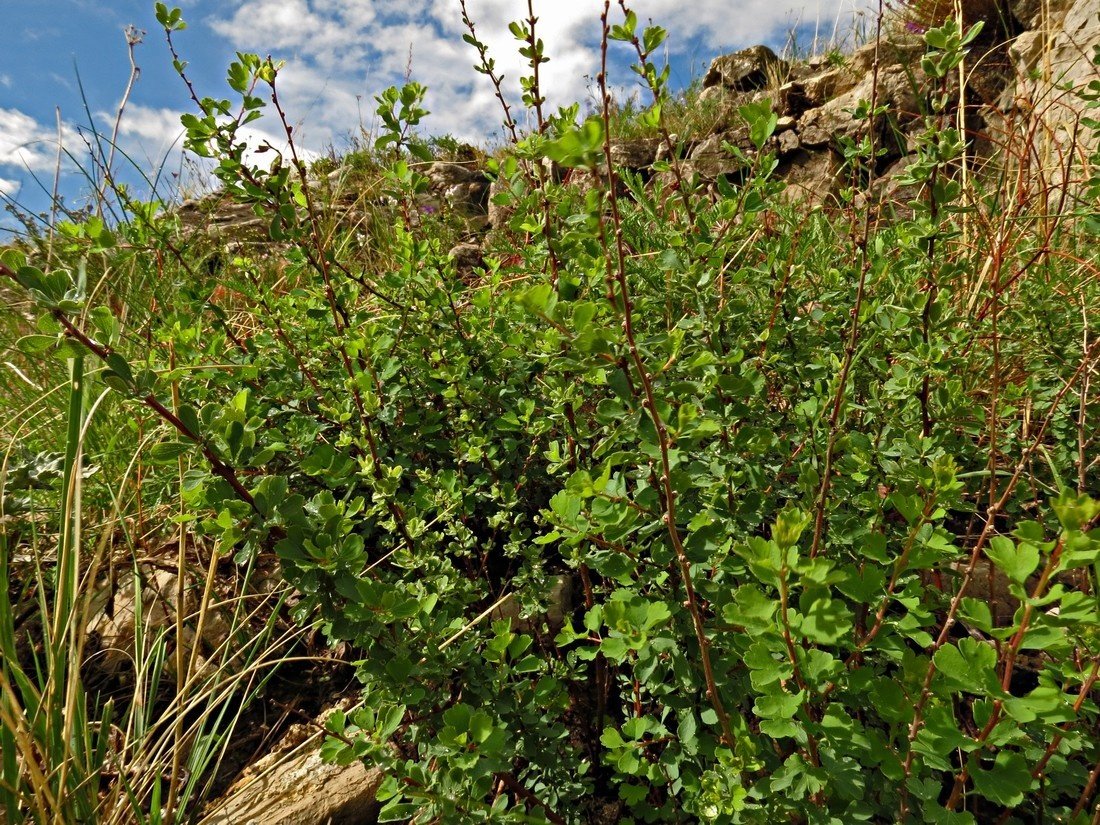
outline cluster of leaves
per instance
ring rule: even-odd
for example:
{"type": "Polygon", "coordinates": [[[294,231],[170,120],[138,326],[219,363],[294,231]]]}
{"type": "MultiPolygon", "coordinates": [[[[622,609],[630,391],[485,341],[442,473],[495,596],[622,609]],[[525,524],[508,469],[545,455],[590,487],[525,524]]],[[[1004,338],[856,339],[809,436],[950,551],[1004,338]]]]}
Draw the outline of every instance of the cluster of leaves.
{"type": "MultiPolygon", "coordinates": [[[[1088,388],[1099,354],[1091,332],[1100,298],[1097,260],[1067,254],[1086,224],[1065,215],[1052,233],[1017,214],[996,227],[981,203],[963,208],[951,172],[964,145],[929,122],[912,183],[923,191],[908,218],[882,222],[858,214],[852,189],[833,210],[788,203],[764,147],[777,122],[767,105],[743,110],[756,145],[742,181],[707,186],[682,174],[673,150],[648,181],[613,166],[607,86],[600,114],[578,124],[576,107],[543,118],[537,67],[547,59],[533,16],[513,29],[534,69],[521,88],[540,125],[498,164],[499,205],[513,211],[476,281],[460,278],[441,241],[414,215],[425,181],[403,157],[427,92],[416,84],[380,95],[392,203],[392,267],[373,269],[317,230],[320,217],[302,164],[249,165],[235,131],[270,101],[278,118],[277,64],[242,54],[229,73],[241,103],[195,98],[203,114],[187,121],[189,146],[212,156],[228,192],[269,218],[271,236],[284,243],[277,290],[259,258],[239,254],[154,321],[141,347],[99,334],[95,308],[69,305],[67,274],[6,255],[3,271],[36,293],[49,330],[105,367],[100,380],[164,422],[152,460],[190,463],[181,484],[195,529],[235,548],[239,560],[273,552],[301,596],[298,610],[361,650],[362,705],[329,721],[328,757],[383,766],[383,821],[723,822],[986,821],[1044,816],[1075,820],[1087,809],[1100,745],[1094,689],[1100,669],[1098,404],[1088,388]],[[208,310],[214,288],[231,289],[252,312],[244,336],[208,310]]],[[[634,45],[659,129],[668,75],[648,62],[665,35],[625,10],[614,29],[603,14],[605,41],[634,45]]],[[[928,32],[929,66],[951,67],[967,36],[949,27],[928,32]]],[[[879,153],[873,138],[847,147],[854,182],[879,153]]],[[[183,21],[159,6],[169,39],[183,21]]]]}

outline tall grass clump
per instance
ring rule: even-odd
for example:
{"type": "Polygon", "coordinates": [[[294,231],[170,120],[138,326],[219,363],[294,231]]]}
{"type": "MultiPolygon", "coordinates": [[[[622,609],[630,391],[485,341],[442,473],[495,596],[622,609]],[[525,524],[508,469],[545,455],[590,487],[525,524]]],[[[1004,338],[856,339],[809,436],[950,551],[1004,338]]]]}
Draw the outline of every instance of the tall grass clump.
{"type": "MultiPolygon", "coordinates": [[[[603,4],[598,110],[549,109],[538,71],[549,57],[532,11],[511,27],[530,66],[515,104],[464,5],[465,40],[500,98],[510,145],[489,163],[506,222],[486,237],[484,266],[458,273],[442,223],[421,209],[431,151],[417,133],[429,91],[413,81],[377,97],[381,129],[369,160],[373,235],[340,221],[294,145],[273,59],[240,53],[227,72],[232,99],[200,96],[176,53],[182,13],[158,3],[157,13],[196,110],[184,117],[187,150],[211,163],[225,196],[253,207],[278,252],[239,246],[198,267],[169,212],[144,211],[140,247],[180,288],[123,325],[87,285],[92,260],[116,267],[131,251],[105,242],[46,259],[36,248],[4,252],[0,274],[32,298],[41,332],[85,380],[72,383],[57,518],[20,521],[35,539],[0,535],[0,548],[40,547],[37,593],[50,624],[33,667],[4,652],[3,805],[48,820],[63,800],[79,817],[96,808],[111,721],[83,725],[89,703],[73,678],[81,656],[56,644],[80,630],[54,607],[79,599],[82,567],[66,572],[66,547],[86,547],[79,436],[100,396],[140,423],[141,489],[127,494],[169,510],[181,567],[192,543],[247,570],[275,563],[295,593],[295,617],[356,648],[361,703],[327,718],[326,757],[382,767],[381,822],[1089,822],[1100,760],[1096,683],[1100,673],[1100,453],[1096,381],[1100,296],[1094,203],[1066,199],[1052,212],[1046,189],[1019,179],[1012,190],[969,173],[967,136],[950,113],[948,93],[977,31],[958,19],[926,30],[924,121],[904,183],[916,193],[904,214],[889,215],[866,184],[882,155],[875,94],[855,110],[866,131],[842,146],[850,184],[824,206],[810,208],[789,197],[768,146],[778,121],[767,100],[740,108],[751,140],[740,182],[700,180],[681,160],[667,120],[668,70],[654,62],[667,32],[640,22],[624,2],[603,4]],[[626,49],[652,103],[635,116],[667,149],[646,180],[612,162],[623,118],[610,100],[609,54],[626,49]],[[268,112],[290,143],[270,168],[248,162],[238,130],[268,112]]],[[[149,754],[143,785],[120,777],[132,818],[149,822],[187,806],[179,746],[204,741],[184,712],[149,754]]],[[[222,696],[189,684],[180,667],[171,696],[222,696]]]]}
{"type": "MultiPolygon", "coordinates": [[[[117,133],[101,134],[90,117],[86,158],[58,147],[58,169],[64,161],[81,171],[92,194],[87,208],[67,209],[54,188],[54,209],[42,218],[15,209],[27,232],[2,251],[5,307],[0,316],[5,391],[0,394],[0,812],[9,823],[174,823],[192,816],[223,780],[217,769],[230,752],[231,736],[245,711],[308,628],[287,626],[282,606],[288,591],[268,566],[250,559],[228,578],[223,571],[230,548],[194,537],[181,499],[179,474],[187,471],[187,460],[156,453],[158,420],[134,414],[111,387],[102,362],[68,339],[69,327],[85,329],[108,347],[135,349],[164,346],[185,354],[186,323],[167,336],[152,323],[198,265],[173,243],[156,217],[160,202],[137,202],[117,180],[118,160],[131,162],[116,145],[117,133]]],[[[134,166],[132,171],[156,192],[160,175],[134,166]]],[[[118,118],[137,74],[135,65],[118,118]]],[[[128,31],[130,53],[140,40],[128,31]]]]}

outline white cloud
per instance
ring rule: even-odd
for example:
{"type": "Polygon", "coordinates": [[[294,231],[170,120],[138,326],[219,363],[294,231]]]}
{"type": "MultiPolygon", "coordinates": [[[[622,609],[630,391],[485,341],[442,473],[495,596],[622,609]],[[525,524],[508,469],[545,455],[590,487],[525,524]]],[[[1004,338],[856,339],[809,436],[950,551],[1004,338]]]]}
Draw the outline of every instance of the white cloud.
{"type": "Polygon", "coordinates": [[[265,52],[287,51],[296,53],[305,48],[313,58],[327,63],[337,56],[364,50],[360,33],[370,28],[376,21],[370,4],[332,0],[318,0],[311,4],[304,0],[247,0],[239,4],[231,17],[214,19],[210,24],[215,31],[241,48],[265,52]]]}
{"type": "Polygon", "coordinates": [[[21,188],[21,181],[0,178],[0,195],[9,198],[14,198],[18,193],[21,188]]]}
{"type": "MultiPolygon", "coordinates": [[[[356,129],[361,117],[369,128],[374,116],[374,96],[388,85],[400,83],[410,65],[412,78],[428,86],[429,129],[481,142],[498,130],[502,116],[488,80],[472,69],[477,53],[460,39],[465,32],[456,0],[234,0],[206,23],[236,49],[274,54],[289,61],[280,78],[281,94],[293,117],[306,125],[312,145],[320,146],[356,129]]],[[[761,42],[781,42],[787,30],[797,25],[817,27],[824,39],[831,35],[837,20],[849,18],[858,0],[697,0],[686,9],[682,0],[635,0],[630,4],[642,22],[650,19],[670,30],[669,53],[683,62],[694,57],[696,72],[706,57],[761,42]]],[[[551,60],[540,68],[542,85],[553,106],[586,99],[599,66],[599,16],[602,0],[536,0],[537,30],[551,60]]],[[[507,26],[509,21],[527,17],[527,0],[468,0],[469,12],[505,79],[510,95],[518,96],[518,78],[529,71],[507,26]]],[[[631,85],[633,76],[626,73],[615,82],[631,85]]]]}
{"type": "Polygon", "coordinates": [[[38,171],[54,168],[57,156],[57,128],[44,126],[31,116],[19,110],[0,108],[0,167],[11,166],[38,171]]]}
{"type": "MultiPolygon", "coordinates": [[[[173,109],[148,107],[132,104],[125,109],[119,128],[119,143],[121,149],[127,150],[140,147],[143,159],[156,163],[181,145],[184,130],[180,121],[180,112],[173,109]]],[[[99,113],[99,119],[105,123],[108,129],[113,128],[115,114],[99,113]]]]}

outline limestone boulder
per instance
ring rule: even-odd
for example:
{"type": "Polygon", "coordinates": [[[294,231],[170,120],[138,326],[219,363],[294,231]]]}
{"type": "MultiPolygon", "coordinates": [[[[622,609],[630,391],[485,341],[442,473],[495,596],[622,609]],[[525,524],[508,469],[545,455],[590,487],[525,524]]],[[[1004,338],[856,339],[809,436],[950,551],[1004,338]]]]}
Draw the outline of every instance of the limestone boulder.
{"type": "MultiPolygon", "coordinates": [[[[919,114],[918,100],[910,74],[900,66],[890,66],[879,70],[876,90],[874,74],[869,74],[857,85],[845,93],[829,100],[824,104],[803,114],[799,121],[798,132],[803,146],[814,147],[829,145],[841,136],[854,139],[868,130],[866,121],[855,118],[853,114],[861,100],[871,101],[873,95],[880,106],[887,106],[893,117],[898,123],[904,125],[916,119],[919,114]]],[[[881,128],[885,123],[885,116],[881,115],[876,119],[875,128],[881,128]]]]}
{"type": "Polygon", "coordinates": [[[438,193],[453,207],[463,214],[474,215],[486,214],[489,194],[490,182],[482,170],[471,164],[438,161],[431,164],[425,172],[434,190],[438,193]]]}
{"type": "Polygon", "coordinates": [[[749,91],[764,88],[773,77],[786,71],[787,63],[779,58],[771,49],[763,45],[757,45],[730,54],[719,56],[713,60],[703,80],[703,88],[720,87],[736,91],[749,91]]]}
{"type": "Polygon", "coordinates": [[[820,205],[836,192],[841,180],[841,164],[839,156],[829,149],[810,151],[799,149],[778,167],[776,174],[786,182],[787,186],[782,195],[783,200],[811,205],[820,205]]]}
{"type": "Polygon", "coordinates": [[[1015,69],[1018,75],[1025,76],[1033,69],[1038,66],[1043,53],[1044,47],[1048,39],[1045,33],[1039,30],[1030,30],[1022,33],[1012,42],[1009,48],[1009,53],[1015,69]]]}
{"type": "Polygon", "coordinates": [[[487,211],[489,227],[496,230],[504,229],[514,214],[515,209],[511,202],[512,187],[510,182],[502,176],[495,179],[491,182],[488,191],[488,198],[487,211]]]}
{"type": "Polygon", "coordinates": [[[1093,80],[1100,80],[1100,68],[1091,62],[1095,51],[1100,45],[1100,11],[1095,0],[1076,0],[1067,10],[1062,20],[1061,28],[1052,39],[1049,54],[1052,76],[1060,83],[1082,88],[1093,80]]]}
{"type": "Polygon", "coordinates": [[[479,244],[470,242],[462,242],[449,249],[448,256],[454,261],[457,275],[464,280],[472,278],[478,270],[484,268],[484,261],[483,250],[479,244]]]}
{"type": "Polygon", "coordinates": [[[293,727],[272,753],[253,764],[219,801],[213,804],[202,820],[203,825],[357,825],[376,821],[379,806],[375,797],[384,777],[381,771],[358,762],[347,765],[330,764],[321,758],[320,747],[323,739],[318,730],[324,719],[319,719],[314,725],[293,727]]]}
{"type": "Polygon", "coordinates": [[[802,82],[805,98],[812,106],[820,106],[832,99],[848,92],[858,84],[861,78],[860,74],[852,67],[846,65],[831,69],[806,79],[802,82]]]}
{"type": "Polygon", "coordinates": [[[541,595],[537,602],[539,610],[525,610],[524,601],[514,593],[499,601],[495,606],[491,614],[493,621],[508,620],[516,632],[530,633],[540,631],[544,624],[553,635],[561,630],[573,606],[573,582],[571,576],[561,574],[550,577],[547,581],[547,591],[541,595]]]}
{"type": "Polygon", "coordinates": [[[662,141],[655,138],[642,138],[612,142],[611,147],[611,158],[615,167],[638,171],[646,169],[652,165],[655,160],[662,141]]]}
{"type": "Polygon", "coordinates": [[[1051,0],[1048,15],[1040,20],[1037,28],[1018,37],[1010,51],[1018,75],[1017,82],[1006,87],[999,101],[999,109],[1004,112],[1017,112],[1037,121],[1028,128],[1027,133],[1033,142],[1035,157],[1066,159],[1049,170],[1046,196],[1058,198],[1058,191],[1071,198],[1077,198],[1088,193],[1081,181],[1086,177],[1077,161],[1098,148],[1098,137],[1095,131],[1081,127],[1081,119],[1088,116],[1087,102],[1081,97],[1091,82],[1100,81],[1100,68],[1091,61],[1100,44],[1100,11],[1095,0],[1051,0]]]}
{"type": "Polygon", "coordinates": [[[732,175],[743,169],[745,164],[724,147],[726,143],[747,150],[752,147],[747,126],[736,129],[708,136],[693,149],[684,170],[688,175],[697,174],[704,179],[713,180],[722,175],[732,175]]]}
{"type": "Polygon", "coordinates": [[[1051,31],[1055,31],[1060,28],[1067,14],[1074,5],[1074,0],[1027,0],[1011,0],[1009,7],[1012,15],[1019,24],[1026,30],[1037,30],[1045,28],[1051,31]],[[1045,27],[1044,24],[1044,4],[1046,8],[1045,27]]]}
{"type": "Polygon", "coordinates": [[[901,33],[884,39],[878,44],[871,42],[857,49],[853,53],[844,63],[844,67],[858,77],[871,72],[877,59],[880,66],[911,66],[917,64],[925,51],[925,45],[921,36],[909,33],[901,33]]]}
{"type": "MultiPolygon", "coordinates": [[[[121,574],[113,581],[99,582],[93,601],[94,609],[86,627],[89,649],[89,660],[99,675],[116,675],[131,668],[137,655],[136,646],[139,632],[146,638],[153,638],[160,634],[168,634],[170,648],[174,650],[176,644],[182,644],[189,660],[194,655],[197,671],[204,672],[214,664],[208,662],[231,635],[232,614],[221,607],[201,605],[204,583],[201,574],[186,570],[182,578],[175,569],[148,562],[121,574]],[[183,612],[182,638],[177,639],[174,634],[178,612],[183,612]],[[181,584],[183,597],[182,606],[180,600],[181,584]]],[[[176,664],[175,654],[165,658],[165,670],[174,675],[176,664]]]]}

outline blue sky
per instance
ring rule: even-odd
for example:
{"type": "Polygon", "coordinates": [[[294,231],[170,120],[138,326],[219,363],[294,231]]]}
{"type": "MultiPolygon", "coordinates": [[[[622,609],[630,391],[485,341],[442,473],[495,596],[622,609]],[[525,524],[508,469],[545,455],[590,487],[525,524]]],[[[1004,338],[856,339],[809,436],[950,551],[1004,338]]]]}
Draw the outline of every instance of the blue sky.
{"type": "MultiPolygon", "coordinates": [[[[475,54],[463,41],[458,0],[176,0],[189,26],[176,40],[200,94],[225,95],[224,70],[236,50],[269,54],[288,62],[280,77],[280,93],[305,149],[318,154],[347,146],[349,137],[373,125],[374,94],[410,74],[429,87],[427,130],[484,143],[499,135],[499,111],[485,80],[471,68],[475,54]]],[[[123,118],[119,146],[147,171],[164,165],[168,195],[182,168],[178,150],[179,114],[190,109],[184,88],[172,71],[164,37],[155,20],[152,0],[3,0],[0,47],[0,191],[28,209],[43,210],[49,199],[34,178],[50,189],[57,150],[57,113],[60,109],[64,147],[79,159],[85,157],[89,123],[108,135],[129,74],[125,29],[129,24],[146,33],[134,52],[141,72],[123,118]],[[87,109],[78,88],[78,76],[85,93],[87,109]]],[[[847,28],[856,0],[636,0],[629,4],[643,21],[650,19],[671,31],[666,56],[673,66],[673,82],[682,85],[699,73],[713,56],[759,42],[781,47],[791,29],[798,28],[803,47],[817,32],[824,41],[847,28]]],[[[598,63],[599,0],[535,0],[535,12],[552,61],[543,67],[544,82],[554,105],[586,98],[598,63]]],[[[515,81],[522,65],[506,23],[525,14],[526,0],[468,0],[468,8],[503,72],[515,81]]],[[[60,189],[73,204],[89,189],[73,161],[66,161],[60,189]]],[[[274,126],[261,120],[251,139],[278,143],[274,126]]],[[[630,74],[620,71],[619,82],[630,84],[630,74]]],[[[201,183],[184,175],[185,188],[201,183]]]]}

